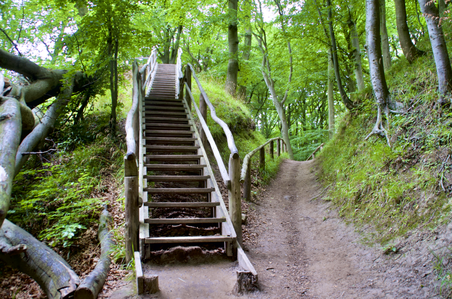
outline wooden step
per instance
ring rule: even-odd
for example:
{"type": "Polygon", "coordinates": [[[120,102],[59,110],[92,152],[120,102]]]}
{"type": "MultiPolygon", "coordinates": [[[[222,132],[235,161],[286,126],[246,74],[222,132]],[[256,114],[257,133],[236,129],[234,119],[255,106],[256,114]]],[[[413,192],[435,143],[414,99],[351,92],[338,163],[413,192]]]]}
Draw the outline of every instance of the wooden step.
{"type": "Polygon", "coordinates": [[[180,117],[180,118],[163,117],[153,116],[146,116],[143,118],[145,124],[149,122],[149,123],[156,122],[163,124],[169,123],[173,123],[175,122],[188,124],[189,119],[185,117],[185,118],[180,117]]]}
{"type": "Polygon", "coordinates": [[[181,170],[179,171],[192,170],[200,170],[207,166],[203,164],[145,164],[145,167],[147,167],[147,170],[159,170],[176,171],[181,170]]]}
{"type": "Polygon", "coordinates": [[[145,106],[146,112],[149,111],[155,110],[156,111],[164,110],[165,111],[184,111],[185,113],[185,108],[183,107],[165,106],[149,106],[147,105],[145,106]]]}
{"type": "Polygon", "coordinates": [[[151,99],[147,97],[146,96],[144,103],[146,104],[150,102],[160,101],[169,102],[177,103],[181,103],[181,99],[151,99]]]}
{"type": "Polygon", "coordinates": [[[153,152],[151,151],[170,152],[193,152],[200,148],[200,146],[178,146],[158,145],[145,145],[145,148],[149,150],[147,151],[153,152]]]}
{"type": "Polygon", "coordinates": [[[145,157],[147,161],[171,161],[175,160],[180,161],[193,160],[197,160],[201,158],[203,156],[201,155],[146,155],[145,157]]]}
{"type": "Polygon", "coordinates": [[[143,190],[148,192],[150,194],[207,194],[212,192],[215,191],[215,188],[143,188],[143,190]]]}
{"type": "Polygon", "coordinates": [[[213,223],[211,224],[226,222],[226,220],[223,216],[222,218],[152,218],[144,219],[145,224],[146,223],[153,224],[206,224],[213,223]]]}
{"type": "Polygon", "coordinates": [[[220,203],[218,202],[145,202],[144,205],[151,208],[205,208],[216,207],[220,205],[220,203]]]}
{"type": "Polygon", "coordinates": [[[194,132],[189,130],[158,130],[146,129],[148,130],[144,130],[144,131],[146,135],[151,134],[156,135],[160,134],[169,135],[183,135],[187,136],[193,135],[194,132]]]}
{"type": "Polygon", "coordinates": [[[235,239],[229,236],[217,235],[211,236],[193,236],[171,237],[152,237],[144,238],[144,242],[147,244],[164,244],[185,243],[206,243],[227,242],[231,242],[235,239]]]}
{"type": "Polygon", "coordinates": [[[155,128],[157,128],[157,130],[172,130],[185,128],[191,132],[194,132],[189,129],[191,129],[191,125],[187,124],[181,124],[163,123],[165,124],[159,123],[148,123],[150,124],[146,124],[146,128],[145,132],[148,130],[152,130],[155,128]]]}
{"type": "Polygon", "coordinates": [[[160,182],[177,182],[175,181],[182,182],[191,182],[204,181],[210,178],[209,174],[205,176],[197,175],[144,175],[143,178],[149,180],[147,181],[160,182]]]}
{"type": "Polygon", "coordinates": [[[193,137],[189,138],[179,137],[145,137],[144,139],[150,144],[186,144],[190,145],[191,144],[198,139],[193,137]]]}
{"type": "Polygon", "coordinates": [[[187,117],[187,113],[183,112],[179,112],[163,111],[157,111],[148,110],[144,111],[145,118],[146,117],[153,115],[164,115],[180,117],[187,117]]]}
{"type": "Polygon", "coordinates": [[[153,101],[149,101],[144,103],[144,106],[145,108],[159,106],[164,106],[179,107],[183,107],[183,103],[181,102],[163,101],[159,101],[155,100],[153,101]]]}

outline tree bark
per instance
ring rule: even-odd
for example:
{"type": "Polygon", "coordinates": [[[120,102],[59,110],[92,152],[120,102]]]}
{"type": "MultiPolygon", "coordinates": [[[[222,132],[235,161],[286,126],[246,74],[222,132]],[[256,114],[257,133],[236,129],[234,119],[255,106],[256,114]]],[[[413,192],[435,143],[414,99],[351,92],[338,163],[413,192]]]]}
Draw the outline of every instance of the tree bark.
{"type": "MultiPolygon", "coordinates": [[[[251,51],[252,37],[252,32],[250,28],[247,28],[245,32],[244,43],[243,53],[242,58],[243,61],[248,61],[250,56],[251,51]]],[[[246,99],[246,86],[240,84],[238,93],[240,98],[244,100],[246,99]]]]}
{"type": "Polygon", "coordinates": [[[405,0],[394,0],[395,3],[396,17],[397,30],[401,47],[404,54],[409,63],[412,63],[416,58],[425,54],[426,53],[416,48],[411,39],[407,23],[407,19],[406,10],[405,0]]]}
{"type": "Polygon", "coordinates": [[[386,18],[385,1],[387,0],[380,0],[380,25],[379,23],[380,28],[381,44],[382,49],[383,61],[384,70],[387,71],[391,66],[391,58],[390,53],[388,36],[386,24],[386,18]]]}
{"type": "Polygon", "coordinates": [[[382,125],[382,119],[381,112],[389,113],[389,91],[387,87],[382,60],[382,55],[380,33],[379,19],[380,5],[379,0],[366,0],[366,25],[367,39],[370,73],[371,81],[378,108],[377,117],[377,121],[371,133],[366,138],[366,139],[373,134],[384,134],[387,138],[386,131],[382,125]]]}
{"type": "Polygon", "coordinates": [[[12,189],[12,185],[15,172],[15,158],[16,152],[19,146],[21,133],[21,120],[20,107],[19,103],[16,99],[0,97],[3,102],[0,107],[0,189],[0,227],[5,219],[10,205],[10,200],[12,189]]]}
{"type": "Polygon", "coordinates": [[[39,143],[42,140],[46,137],[51,127],[53,127],[56,120],[62,111],[62,110],[68,103],[70,101],[73,90],[74,77],[71,82],[59,95],[56,101],[50,106],[42,119],[40,124],[37,125],[31,133],[27,135],[23,141],[21,142],[20,146],[15,154],[15,171],[14,176],[18,174],[23,165],[28,159],[30,155],[22,155],[22,152],[29,152],[33,150],[39,143]]]}
{"type": "Polygon", "coordinates": [[[237,9],[238,5],[237,0],[228,0],[228,8],[229,20],[228,35],[229,55],[229,59],[227,73],[227,77],[225,87],[225,89],[230,95],[235,96],[236,94],[237,83],[238,71],[238,46],[239,40],[238,40],[237,17],[237,9]]]}
{"type": "Polygon", "coordinates": [[[439,24],[439,11],[434,2],[425,0],[419,0],[421,10],[425,17],[435,61],[437,72],[439,88],[439,92],[444,95],[450,92],[452,88],[452,70],[442,28],[439,24]]]}
{"type": "Polygon", "coordinates": [[[32,277],[41,287],[50,299],[66,298],[70,298],[73,294],[80,282],[79,277],[63,259],[59,255],[44,244],[40,242],[27,232],[6,219],[0,229],[0,259],[7,264],[32,277]]]}
{"type": "Polygon", "coordinates": [[[341,98],[343,102],[347,109],[351,110],[355,107],[354,106],[353,102],[350,100],[343,87],[340,75],[339,63],[338,60],[337,51],[337,47],[332,21],[332,16],[331,1],[327,0],[328,12],[328,16],[329,30],[332,48],[332,55],[333,61],[336,80],[339,92],[340,92],[341,98]]]}
{"type": "Polygon", "coordinates": [[[110,264],[111,263],[110,254],[114,244],[111,234],[109,230],[109,226],[111,223],[111,218],[107,210],[104,209],[100,217],[100,221],[98,233],[98,238],[101,245],[101,255],[97,264],[94,270],[86,277],[82,283],[77,289],[75,293],[75,299],[95,299],[99,293],[101,291],[109,272],[110,264]]]}
{"type": "Polygon", "coordinates": [[[350,18],[349,24],[351,35],[351,39],[353,48],[354,66],[354,71],[358,89],[358,91],[362,91],[365,87],[363,76],[362,65],[360,46],[358,34],[356,28],[356,24],[350,18]]]}
{"type": "Polygon", "coordinates": [[[331,48],[329,49],[328,62],[328,108],[329,124],[328,122],[329,128],[329,137],[331,140],[334,134],[334,116],[335,112],[334,103],[334,96],[333,91],[334,93],[333,87],[334,89],[333,69],[333,65],[331,52],[332,52],[331,48]]]}

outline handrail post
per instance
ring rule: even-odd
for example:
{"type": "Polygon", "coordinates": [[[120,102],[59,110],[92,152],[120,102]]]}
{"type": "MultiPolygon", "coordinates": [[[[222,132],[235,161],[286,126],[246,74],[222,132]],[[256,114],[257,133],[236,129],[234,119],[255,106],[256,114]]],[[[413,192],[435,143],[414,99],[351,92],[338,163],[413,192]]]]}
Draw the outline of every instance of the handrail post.
{"type": "Polygon", "coordinates": [[[236,232],[237,238],[237,242],[242,246],[242,218],[241,205],[240,182],[240,159],[238,153],[231,153],[229,160],[229,174],[231,182],[231,185],[228,191],[229,203],[229,211],[232,223],[236,232]]]}
{"type": "Polygon", "coordinates": [[[248,162],[244,183],[244,197],[246,201],[251,201],[251,171],[250,163],[251,159],[249,159],[248,162]]]}
{"type": "Polygon", "coordinates": [[[139,196],[138,173],[138,168],[136,162],[136,158],[135,154],[129,154],[124,157],[125,177],[124,181],[125,189],[125,225],[126,261],[128,262],[134,257],[134,250],[138,250],[138,238],[139,220],[138,216],[139,212],[139,196]]]}
{"type": "Polygon", "coordinates": [[[270,143],[270,148],[269,146],[270,150],[270,154],[272,161],[274,158],[274,143],[272,140],[270,143]]]}
{"type": "Polygon", "coordinates": [[[265,146],[264,146],[260,148],[259,152],[260,152],[259,169],[262,171],[266,170],[265,169],[265,146]]]}
{"type": "MultiPolygon", "coordinates": [[[[199,103],[199,109],[201,113],[201,115],[207,124],[207,105],[204,98],[202,94],[200,94],[199,103]]],[[[200,126],[199,130],[200,134],[200,138],[202,143],[204,146],[204,148],[207,144],[207,140],[206,135],[203,129],[202,130],[202,126],[200,126]]]]}
{"type": "MultiPolygon", "coordinates": [[[[191,91],[192,88],[192,76],[190,67],[187,65],[185,69],[185,79],[188,86],[191,91]]],[[[185,100],[186,100],[188,105],[188,109],[192,110],[191,109],[191,99],[188,93],[188,91],[185,95],[185,100]]]]}
{"type": "Polygon", "coordinates": [[[281,140],[279,139],[277,139],[277,156],[279,157],[281,154],[281,140]]]}

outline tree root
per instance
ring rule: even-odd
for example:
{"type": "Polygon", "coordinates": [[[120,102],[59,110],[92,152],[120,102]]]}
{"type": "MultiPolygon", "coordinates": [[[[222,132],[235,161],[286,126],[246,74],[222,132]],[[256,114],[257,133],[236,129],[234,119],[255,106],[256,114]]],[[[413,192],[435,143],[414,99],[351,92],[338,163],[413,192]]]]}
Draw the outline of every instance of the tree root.
{"type": "MultiPolygon", "coordinates": [[[[387,131],[384,127],[382,123],[383,123],[382,117],[382,113],[380,105],[378,105],[377,116],[377,120],[374,127],[370,133],[369,133],[365,139],[366,141],[370,136],[375,135],[379,135],[385,137],[386,137],[387,143],[389,147],[391,147],[389,137],[387,131]]],[[[389,111],[388,107],[385,107],[386,118],[389,119],[389,111]]]]}

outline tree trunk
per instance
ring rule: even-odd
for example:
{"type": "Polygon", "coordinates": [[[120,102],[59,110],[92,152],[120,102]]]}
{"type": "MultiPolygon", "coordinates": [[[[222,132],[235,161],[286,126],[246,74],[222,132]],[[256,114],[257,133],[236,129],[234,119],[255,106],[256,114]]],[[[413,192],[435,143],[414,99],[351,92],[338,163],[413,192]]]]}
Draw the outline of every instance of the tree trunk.
{"type": "Polygon", "coordinates": [[[238,72],[238,56],[237,58],[238,50],[238,46],[239,40],[238,40],[237,17],[237,9],[238,5],[237,0],[228,0],[228,8],[229,20],[228,35],[229,55],[229,59],[227,73],[227,77],[226,82],[225,89],[230,95],[235,96],[236,92],[238,72]]]}
{"type": "MultiPolygon", "coordinates": [[[[244,61],[248,61],[250,56],[251,51],[252,37],[252,32],[250,28],[247,28],[245,34],[244,41],[244,45],[242,59],[244,61]]],[[[241,85],[238,92],[239,96],[240,99],[245,100],[246,98],[246,86],[242,85],[241,85]]]]}
{"type": "Polygon", "coordinates": [[[354,49],[353,48],[354,66],[354,71],[358,89],[358,91],[362,91],[365,87],[363,76],[361,55],[359,39],[356,28],[356,24],[351,19],[349,23],[350,28],[352,45],[354,49]]]}
{"type": "Polygon", "coordinates": [[[382,117],[381,112],[389,113],[389,91],[386,83],[384,70],[382,62],[382,56],[379,21],[380,21],[379,15],[380,9],[379,0],[366,0],[366,25],[367,39],[370,73],[371,81],[378,108],[376,123],[371,133],[366,138],[366,139],[373,134],[385,134],[389,145],[389,139],[382,124],[382,117]]]}
{"type": "Polygon", "coordinates": [[[118,40],[109,39],[108,44],[108,49],[110,60],[110,82],[111,104],[112,102],[111,110],[110,123],[110,127],[112,131],[112,137],[116,137],[116,133],[117,113],[116,114],[118,95],[118,74],[117,67],[118,45],[118,40]]]}
{"type": "Polygon", "coordinates": [[[333,87],[334,89],[333,76],[333,65],[331,52],[332,52],[331,48],[329,49],[328,62],[328,113],[329,119],[328,117],[329,123],[329,137],[331,140],[334,134],[334,116],[335,112],[334,103],[334,96],[333,91],[334,93],[333,87]]]}
{"type": "Polygon", "coordinates": [[[407,23],[407,18],[406,11],[405,0],[394,0],[395,2],[396,17],[397,29],[401,47],[404,54],[409,63],[412,63],[416,58],[425,54],[425,52],[418,50],[412,42],[409,31],[407,23]]]}
{"type": "Polygon", "coordinates": [[[39,143],[42,140],[46,137],[49,131],[54,125],[55,122],[62,110],[68,103],[70,101],[73,90],[73,83],[75,80],[73,79],[71,83],[60,93],[57,99],[48,109],[41,121],[34,129],[31,133],[27,135],[25,139],[21,142],[20,146],[15,154],[15,172],[14,176],[18,174],[23,165],[28,159],[29,155],[22,155],[23,152],[29,152],[33,150],[39,143]]]}
{"type": "Polygon", "coordinates": [[[181,33],[183,28],[183,26],[181,25],[179,25],[177,31],[176,39],[174,45],[174,46],[171,51],[171,56],[169,60],[169,63],[172,64],[176,64],[176,60],[178,55],[178,51],[180,44],[181,33]]]}
{"type": "Polygon", "coordinates": [[[332,21],[332,16],[331,1],[327,0],[328,12],[328,20],[329,26],[330,36],[332,47],[332,55],[337,85],[343,102],[346,107],[346,108],[350,110],[354,108],[354,104],[353,103],[349,98],[344,89],[341,81],[339,65],[337,53],[337,47],[332,21]]]}
{"type": "Polygon", "coordinates": [[[73,294],[80,282],[79,277],[63,259],[58,254],[41,242],[40,242],[27,232],[6,219],[0,229],[0,259],[7,264],[32,277],[41,287],[50,299],[66,298],[70,298],[73,294]]]}
{"type": "Polygon", "coordinates": [[[388,36],[386,24],[386,15],[385,4],[385,0],[380,0],[380,29],[381,43],[383,59],[384,70],[387,71],[391,66],[391,58],[390,53],[388,36]]]}
{"type": "Polygon", "coordinates": [[[452,87],[452,70],[442,28],[439,24],[439,14],[438,9],[434,3],[435,2],[424,0],[418,0],[423,14],[426,15],[426,21],[436,66],[439,86],[439,92],[444,95],[450,92],[452,87]]]}
{"type": "Polygon", "coordinates": [[[19,146],[21,133],[21,118],[19,102],[13,98],[8,98],[0,97],[0,101],[4,101],[0,107],[0,189],[0,227],[5,219],[9,208],[12,189],[12,185],[15,172],[15,158],[16,152],[19,146]]]}

